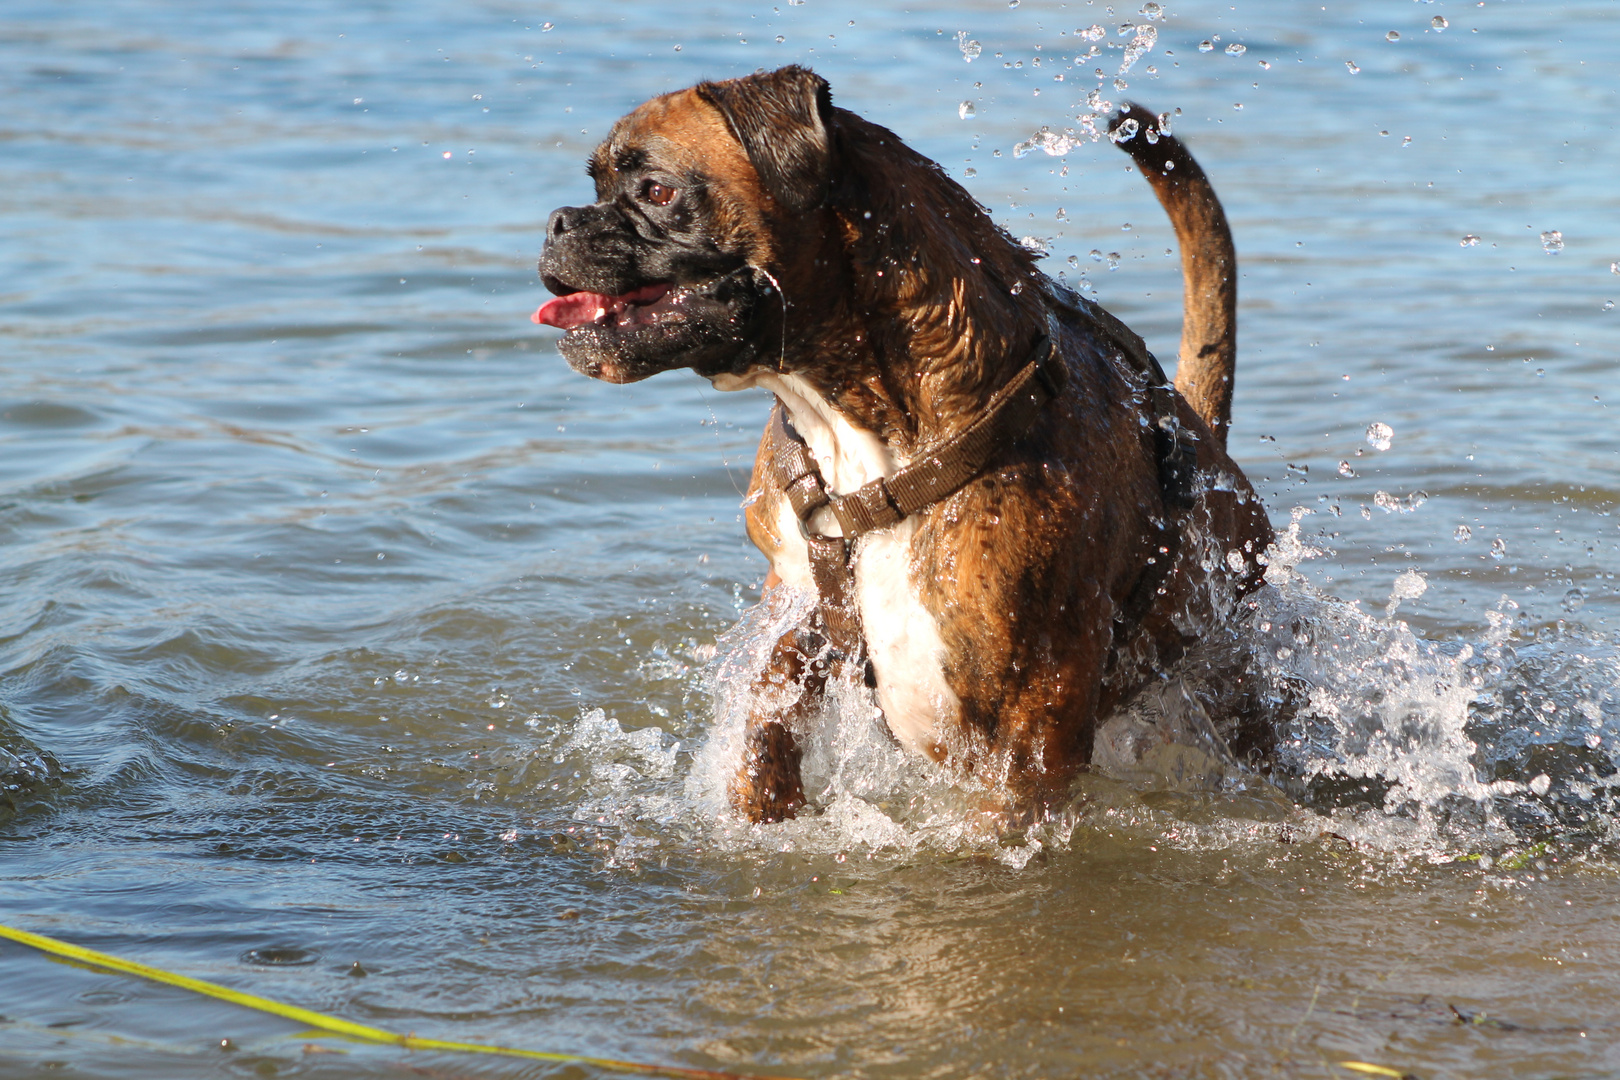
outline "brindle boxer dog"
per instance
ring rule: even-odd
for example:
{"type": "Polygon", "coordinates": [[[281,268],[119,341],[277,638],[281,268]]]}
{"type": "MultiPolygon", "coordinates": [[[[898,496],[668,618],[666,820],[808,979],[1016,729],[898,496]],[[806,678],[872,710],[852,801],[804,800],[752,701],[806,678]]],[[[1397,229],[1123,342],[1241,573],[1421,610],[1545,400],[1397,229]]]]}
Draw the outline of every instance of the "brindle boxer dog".
{"type": "Polygon", "coordinates": [[[1161,124],[1137,105],[1114,124],[1173,220],[1182,248],[1187,301],[1175,388],[1132,332],[1100,308],[1056,285],[964,189],[889,131],[831,103],[827,82],[796,65],[658,96],[619,121],[588,162],[598,202],[552,213],[539,270],[555,295],[533,318],[566,331],[559,348],[576,371],[617,384],[686,366],[724,390],[765,387],[778,401],[756,461],[747,512],[748,534],[772,564],[766,587],[782,584],[817,596],[815,613],[777,643],[761,682],[729,797],[753,821],[780,821],[804,805],[800,742],[831,678],[865,679],[898,743],[977,779],[1005,810],[1027,817],[1060,798],[1089,759],[1096,725],[1168,666],[1262,580],[1258,557],[1272,538],[1264,507],[1224,448],[1235,354],[1235,258],[1223,213],[1200,168],[1161,124]]]}

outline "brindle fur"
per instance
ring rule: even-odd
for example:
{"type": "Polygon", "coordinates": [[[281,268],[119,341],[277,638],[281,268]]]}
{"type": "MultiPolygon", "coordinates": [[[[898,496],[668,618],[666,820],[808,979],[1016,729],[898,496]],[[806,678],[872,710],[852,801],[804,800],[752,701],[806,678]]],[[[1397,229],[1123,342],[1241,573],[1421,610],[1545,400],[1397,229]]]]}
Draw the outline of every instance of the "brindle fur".
{"type": "MultiPolygon", "coordinates": [[[[954,725],[930,752],[999,790],[1007,807],[1029,811],[1060,796],[1088,760],[1095,724],[1181,654],[1217,613],[1217,597],[1254,587],[1270,530],[1262,505],[1224,449],[1232,352],[1201,350],[1193,403],[1177,396],[1178,419],[1197,438],[1200,475],[1211,481],[1184,523],[1172,570],[1159,584],[1143,617],[1116,642],[1116,621],[1166,541],[1156,524],[1169,518],[1141,382],[1115,345],[1043,279],[1032,254],[1011,240],[969,193],[888,130],[830,104],[825,82],[804,69],[792,67],[658,97],[621,120],[591,160],[601,200],[622,199],[635,183],[615,171],[654,168],[688,186],[690,211],[713,250],[766,272],[771,302],[747,310],[746,343],[728,357],[599,352],[569,362],[597,377],[624,382],[667,367],[691,366],[708,377],[766,369],[797,374],[855,426],[875,433],[905,458],[962,430],[1027,360],[1053,314],[1070,384],[1023,439],[1003,447],[976,480],[922,512],[911,543],[911,582],[945,644],[944,677],[961,704],[954,725]],[[1231,573],[1220,556],[1233,549],[1249,553],[1243,570],[1231,573]],[[1218,558],[1211,573],[1199,564],[1211,549],[1218,558]]],[[[755,821],[780,820],[804,803],[795,727],[821,696],[828,673],[820,644],[801,627],[779,642],[761,684],[744,758],[729,789],[735,808],[755,821]]],[[[577,276],[594,257],[553,228],[541,267],[554,291],[627,289],[645,283],[626,270],[598,285],[577,276]]],[[[775,565],[783,548],[774,475],[757,460],[746,519],[750,538],[775,565]]],[[[1185,247],[1212,251],[1209,185],[1186,184],[1169,206],[1185,247]]],[[[1231,328],[1230,291],[1188,289],[1188,325],[1231,328]]],[[[662,242],[633,222],[642,243],[662,242]]]]}

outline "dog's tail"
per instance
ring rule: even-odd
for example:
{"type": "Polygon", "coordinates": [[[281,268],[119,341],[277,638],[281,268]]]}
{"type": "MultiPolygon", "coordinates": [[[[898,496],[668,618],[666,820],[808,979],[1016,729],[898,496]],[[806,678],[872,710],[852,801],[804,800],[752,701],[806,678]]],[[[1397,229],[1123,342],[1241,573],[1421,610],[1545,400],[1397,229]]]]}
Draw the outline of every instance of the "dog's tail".
{"type": "Polygon", "coordinates": [[[1224,445],[1230,419],[1236,351],[1236,256],[1231,234],[1222,206],[1202,169],[1179,141],[1169,134],[1168,117],[1157,117],[1139,104],[1127,102],[1109,122],[1109,133],[1140,167],[1171,220],[1180,246],[1184,284],[1184,314],[1175,385],[1224,445]]]}

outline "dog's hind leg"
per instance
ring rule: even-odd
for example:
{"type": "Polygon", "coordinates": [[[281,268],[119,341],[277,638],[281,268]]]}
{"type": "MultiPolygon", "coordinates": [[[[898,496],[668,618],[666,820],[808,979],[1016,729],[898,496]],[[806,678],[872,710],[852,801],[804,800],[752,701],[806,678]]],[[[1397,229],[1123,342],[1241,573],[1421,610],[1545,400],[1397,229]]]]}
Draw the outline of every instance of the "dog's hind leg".
{"type": "Polygon", "coordinates": [[[727,790],[734,808],[753,822],[774,822],[793,817],[805,801],[800,767],[803,754],[794,731],[804,717],[819,705],[825,690],[827,672],[823,644],[818,637],[800,629],[781,636],[774,646],[769,662],[754,684],[745,734],[743,759],[727,790]]]}
{"type": "Polygon", "coordinates": [[[1119,140],[1129,122],[1136,121],[1136,132],[1117,143],[1141,169],[1172,222],[1181,251],[1184,291],[1184,313],[1175,386],[1213,431],[1223,449],[1230,420],[1236,352],[1236,255],[1230,230],[1223,208],[1204,172],[1183,145],[1166,131],[1154,114],[1138,103],[1129,103],[1110,120],[1109,133],[1119,140]]]}

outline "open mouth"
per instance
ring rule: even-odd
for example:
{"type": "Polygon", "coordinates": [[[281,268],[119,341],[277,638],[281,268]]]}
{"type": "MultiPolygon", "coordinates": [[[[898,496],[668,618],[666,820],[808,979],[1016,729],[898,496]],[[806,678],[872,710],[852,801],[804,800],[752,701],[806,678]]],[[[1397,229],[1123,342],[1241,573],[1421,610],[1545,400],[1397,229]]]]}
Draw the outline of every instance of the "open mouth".
{"type": "Polygon", "coordinates": [[[570,331],[583,326],[626,327],[653,324],[659,316],[672,310],[679,297],[669,297],[674,287],[669,283],[656,283],[615,296],[584,291],[574,292],[549,301],[534,312],[530,319],[536,324],[549,325],[570,331]]]}

